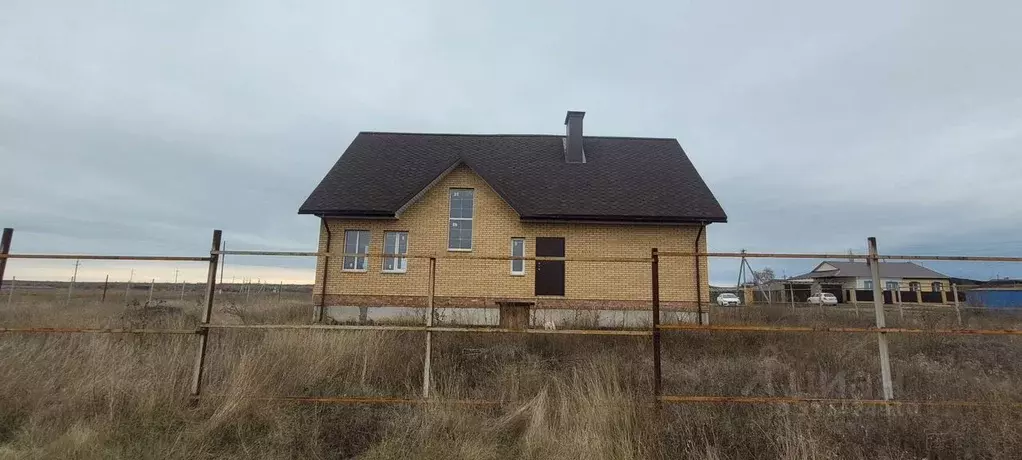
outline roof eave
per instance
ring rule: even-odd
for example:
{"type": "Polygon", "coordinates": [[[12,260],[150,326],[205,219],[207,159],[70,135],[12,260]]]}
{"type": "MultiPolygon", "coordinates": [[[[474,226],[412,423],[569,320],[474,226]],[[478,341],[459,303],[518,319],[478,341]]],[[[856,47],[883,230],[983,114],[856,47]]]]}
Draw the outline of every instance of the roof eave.
{"type": "Polygon", "coordinates": [[[340,218],[363,219],[396,219],[395,213],[389,211],[359,210],[312,210],[300,209],[298,215],[312,215],[323,218],[340,218]]]}
{"type": "Polygon", "coordinates": [[[727,217],[688,217],[666,216],[626,216],[604,215],[553,215],[545,214],[543,215],[521,215],[521,221],[548,222],[570,222],[593,223],[634,223],[657,224],[692,224],[707,225],[713,223],[727,223],[727,217]]]}

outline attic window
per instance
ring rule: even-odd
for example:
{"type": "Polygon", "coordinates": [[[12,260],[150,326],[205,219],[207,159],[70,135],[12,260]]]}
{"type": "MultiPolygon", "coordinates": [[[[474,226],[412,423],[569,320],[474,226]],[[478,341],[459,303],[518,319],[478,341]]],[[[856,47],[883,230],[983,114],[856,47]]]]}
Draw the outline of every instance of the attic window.
{"type": "Polygon", "coordinates": [[[448,247],[450,251],[471,251],[472,247],[474,204],[474,189],[461,189],[455,188],[450,190],[449,235],[449,242],[448,247]]]}

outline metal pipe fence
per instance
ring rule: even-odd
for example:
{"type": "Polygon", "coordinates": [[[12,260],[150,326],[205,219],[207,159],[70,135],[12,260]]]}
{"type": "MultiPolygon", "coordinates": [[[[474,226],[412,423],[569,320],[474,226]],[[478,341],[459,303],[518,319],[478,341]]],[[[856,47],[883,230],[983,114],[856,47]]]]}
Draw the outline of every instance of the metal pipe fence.
{"type": "MultiPolygon", "coordinates": [[[[0,327],[0,333],[48,333],[194,335],[198,337],[190,394],[196,398],[201,395],[210,330],[293,330],[425,332],[422,396],[417,398],[357,397],[315,397],[293,396],[257,398],[269,401],[362,404],[417,404],[429,401],[431,388],[432,333],[470,333],[587,336],[617,336],[650,337],[652,341],[653,383],[652,393],[656,402],[674,404],[799,404],[970,407],[1022,407],[1022,403],[974,401],[911,401],[895,399],[891,377],[891,366],[887,343],[887,334],[965,335],[984,336],[1021,336],[1022,330],[1006,329],[928,328],[886,327],[886,309],[880,282],[879,263],[883,260],[923,260],[946,261],[1021,262],[1022,257],[885,255],[878,254],[875,238],[868,238],[868,254],[711,252],[683,252],[651,250],[650,257],[552,257],[407,254],[221,250],[221,230],[214,230],[209,256],[130,256],[9,253],[14,230],[5,228],[0,245],[0,287],[7,259],[180,261],[209,263],[201,323],[193,329],[34,327],[0,327]],[[650,327],[641,329],[544,329],[473,326],[467,327],[438,326],[434,324],[437,260],[532,261],[556,260],[562,261],[648,264],[650,272],[650,327]],[[430,260],[427,292],[427,313],[424,325],[304,324],[220,324],[210,322],[217,288],[217,271],[220,258],[226,255],[288,257],[393,257],[430,260]],[[871,270],[875,324],[870,327],[844,327],[753,325],[661,324],[660,261],[664,258],[689,258],[694,260],[697,272],[705,258],[745,258],[866,260],[871,270]],[[799,397],[746,397],[703,395],[662,395],[661,353],[664,332],[687,333],[844,333],[876,335],[881,368],[883,396],[881,400],[799,397]]],[[[468,400],[450,402],[474,405],[500,404],[500,401],[468,400]]]]}

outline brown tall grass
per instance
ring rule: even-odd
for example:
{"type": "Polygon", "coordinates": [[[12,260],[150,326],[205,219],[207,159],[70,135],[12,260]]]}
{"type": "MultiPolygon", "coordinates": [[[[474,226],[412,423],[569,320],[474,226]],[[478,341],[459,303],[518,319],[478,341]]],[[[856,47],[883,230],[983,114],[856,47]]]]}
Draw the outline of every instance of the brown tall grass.
{"type": "MultiPolygon", "coordinates": [[[[0,336],[0,458],[444,458],[971,458],[1022,458],[1022,415],[1012,407],[898,409],[814,406],[669,405],[658,411],[650,396],[652,364],[648,337],[524,337],[483,334],[439,334],[434,337],[435,401],[420,405],[329,405],[265,400],[272,396],[416,396],[421,388],[422,333],[220,330],[212,332],[204,395],[194,406],[187,397],[196,338],[189,336],[43,335],[7,334],[0,336]],[[468,406],[454,401],[469,398],[507,401],[499,406],[468,406]]],[[[794,395],[854,398],[878,398],[876,344],[873,335],[717,334],[678,332],[664,334],[664,391],[671,394],[794,395]]],[[[1022,341],[1012,337],[894,336],[891,343],[898,398],[1021,401],[1022,341]]],[[[0,309],[0,324],[189,327],[196,325],[199,308],[193,300],[148,306],[80,301],[67,306],[43,295],[24,295],[10,308],[0,309]]],[[[217,307],[215,321],[262,323],[308,321],[307,298],[243,305],[227,300],[217,307]]],[[[714,315],[733,322],[868,324],[870,318],[847,313],[758,308],[714,315]]],[[[974,314],[966,319],[975,327],[1020,328],[1016,318],[974,314]]],[[[908,316],[903,325],[934,326],[953,314],[940,317],[908,316]]]]}

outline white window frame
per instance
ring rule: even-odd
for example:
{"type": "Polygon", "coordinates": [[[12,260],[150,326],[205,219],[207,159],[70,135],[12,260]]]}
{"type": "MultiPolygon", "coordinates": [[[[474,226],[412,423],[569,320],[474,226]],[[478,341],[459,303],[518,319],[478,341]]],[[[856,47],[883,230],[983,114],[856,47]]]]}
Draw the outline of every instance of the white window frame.
{"type": "Polygon", "coordinates": [[[475,227],[474,223],[475,209],[475,189],[471,188],[465,188],[455,187],[449,189],[448,226],[448,251],[453,252],[472,252],[474,245],[474,233],[475,227]],[[453,191],[472,191],[472,217],[467,218],[461,217],[458,218],[450,217],[450,213],[453,202],[453,191]],[[468,248],[454,248],[450,247],[450,239],[451,223],[455,221],[469,221],[472,225],[471,236],[470,236],[468,248]]]}
{"type": "Polygon", "coordinates": [[[885,290],[890,291],[900,291],[900,282],[896,281],[886,281],[885,284],[885,290]],[[894,286],[892,289],[892,285],[894,286]]]}
{"type": "Polygon", "coordinates": [[[931,290],[934,292],[944,292],[943,283],[939,281],[933,281],[935,282],[931,282],[931,290]]]}
{"type": "Polygon", "coordinates": [[[863,280],[863,289],[866,290],[872,290],[873,288],[873,281],[871,280],[863,280]]]}
{"type": "MultiPolygon", "coordinates": [[[[356,237],[355,243],[356,251],[352,254],[368,254],[368,249],[371,244],[371,232],[368,230],[346,229],[344,235],[343,249],[347,254],[348,233],[354,233],[356,237]],[[365,243],[366,253],[360,253],[358,248],[362,247],[360,237],[364,233],[368,241],[365,243]]],[[[342,271],[347,272],[367,272],[369,264],[369,260],[368,255],[358,256],[348,256],[346,255],[342,257],[342,271]],[[348,258],[354,259],[354,268],[346,268],[348,258]],[[362,259],[362,268],[358,268],[359,264],[359,259],[362,259]]]]}
{"type": "Polygon", "coordinates": [[[909,290],[912,292],[921,292],[922,288],[921,283],[920,283],[916,281],[913,281],[909,283],[909,290]]]}
{"type": "MultiPolygon", "coordinates": [[[[391,235],[396,235],[395,238],[397,238],[394,243],[395,250],[397,254],[407,255],[408,251],[409,239],[407,231],[388,231],[384,233],[384,252],[385,254],[388,243],[387,238],[391,235]],[[401,252],[399,243],[401,234],[405,234],[405,247],[403,252],[401,252]]],[[[382,273],[407,273],[407,257],[393,257],[383,256],[382,261],[382,273]],[[388,269],[386,268],[388,260],[395,260],[395,266],[400,268],[388,269]]]]}
{"type": "MultiPolygon", "coordinates": [[[[510,248],[512,257],[525,257],[526,251],[526,238],[516,237],[511,239],[511,244],[510,248]],[[520,240],[522,252],[520,256],[516,256],[514,252],[515,242],[520,240]]],[[[510,262],[510,274],[513,276],[524,276],[526,272],[525,263],[525,259],[512,259],[510,262]],[[521,262],[521,270],[517,271],[515,269],[515,262],[521,262]]]]}

